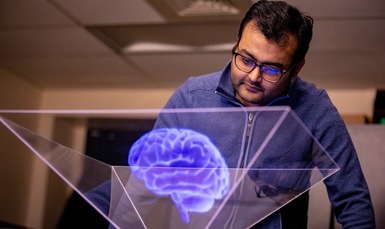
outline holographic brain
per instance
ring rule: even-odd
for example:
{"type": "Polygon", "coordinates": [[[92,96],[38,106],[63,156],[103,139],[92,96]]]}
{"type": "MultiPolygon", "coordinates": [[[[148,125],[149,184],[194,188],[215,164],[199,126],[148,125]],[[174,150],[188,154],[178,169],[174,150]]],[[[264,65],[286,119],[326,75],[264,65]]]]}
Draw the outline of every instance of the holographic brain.
{"type": "Polygon", "coordinates": [[[187,129],[167,128],[156,129],[144,135],[134,143],[130,150],[128,161],[134,175],[139,179],[143,180],[146,187],[154,193],[162,196],[169,195],[176,206],[181,216],[182,220],[187,224],[190,220],[189,212],[203,213],[208,211],[213,207],[215,200],[221,199],[229,191],[229,171],[224,159],[219,151],[206,135],[187,129]]]}

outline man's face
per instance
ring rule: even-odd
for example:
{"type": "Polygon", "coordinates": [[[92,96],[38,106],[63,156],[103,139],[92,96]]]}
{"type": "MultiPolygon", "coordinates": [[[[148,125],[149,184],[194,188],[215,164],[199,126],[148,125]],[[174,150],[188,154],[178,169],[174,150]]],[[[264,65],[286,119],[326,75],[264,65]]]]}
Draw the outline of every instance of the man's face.
{"type": "MultiPolygon", "coordinates": [[[[236,98],[245,106],[258,106],[263,105],[285,93],[290,83],[291,78],[290,75],[296,78],[296,74],[292,74],[293,69],[286,73],[282,77],[278,82],[272,83],[265,80],[261,77],[260,68],[256,67],[252,72],[246,73],[238,69],[235,65],[233,56],[231,67],[231,78],[235,93],[236,98]]],[[[254,60],[258,64],[267,64],[277,66],[282,70],[286,70],[290,68],[292,64],[292,60],[297,44],[297,40],[294,35],[289,34],[289,40],[286,46],[283,47],[278,45],[275,41],[268,41],[265,37],[253,24],[253,22],[249,22],[244,29],[241,40],[239,40],[238,45],[235,51],[254,60]]]]}

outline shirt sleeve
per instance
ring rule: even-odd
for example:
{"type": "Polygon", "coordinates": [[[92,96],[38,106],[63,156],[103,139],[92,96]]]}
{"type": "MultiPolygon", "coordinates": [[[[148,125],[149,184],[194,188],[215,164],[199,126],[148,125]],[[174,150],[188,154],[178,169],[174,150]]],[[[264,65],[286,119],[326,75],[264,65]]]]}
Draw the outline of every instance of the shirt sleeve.
{"type": "Polygon", "coordinates": [[[325,91],[322,91],[318,98],[318,102],[314,103],[312,111],[313,121],[312,133],[319,140],[321,144],[340,168],[335,174],[324,180],[331,203],[338,222],[345,228],[375,228],[375,220],[373,208],[367,183],[364,177],[358,157],[352,141],[345,125],[337,110],[331,102],[325,91]]]}

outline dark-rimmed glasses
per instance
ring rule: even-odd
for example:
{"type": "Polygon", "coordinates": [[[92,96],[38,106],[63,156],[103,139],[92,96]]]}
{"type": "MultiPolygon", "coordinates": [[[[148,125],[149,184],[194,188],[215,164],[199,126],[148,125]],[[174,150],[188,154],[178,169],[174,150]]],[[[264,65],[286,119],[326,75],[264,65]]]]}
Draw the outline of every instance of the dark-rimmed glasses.
{"type": "Polygon", "coordinates": [[[258,64],[251,58],[245,56],[233,50],[232,52],[234,56],[234,58],[235,66],[240,70],[246,73],[250,73],[251,72],[257,67],[259,67],[260,73],[263,79],[269,82],[274,83],[278,82],[282,77],[282,76],[290,70],[296,64],[293,64],[290,68],[286,70],[282,70],[275,66],[268,65],[262,64],[258,64]]]}

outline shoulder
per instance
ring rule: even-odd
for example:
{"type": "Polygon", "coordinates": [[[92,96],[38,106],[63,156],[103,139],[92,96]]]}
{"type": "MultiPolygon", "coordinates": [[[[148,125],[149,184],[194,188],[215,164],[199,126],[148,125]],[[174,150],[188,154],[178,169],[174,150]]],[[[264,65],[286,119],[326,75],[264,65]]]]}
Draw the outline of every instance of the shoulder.
{"type": "Polygon", "coordinates": [[[290,93],[289,105],[305,123],[311,129],[320,124],[326,125],[326,123],[335,125],[336,124],[342,124],[342,120],[337,109],[336,108],[329,97],[325,89],[317,88],[315,84],[311,83],[305,81],[298,77],[293,83],[290,93]]]}
{"type": "Polygon", "coordinates": [[[310,83],[298,77],[295,81],[293,81],[289,94],[290,98],[291,105],[295,106],[309,106],[314,105],[317,103],[323,103],[323,105],[332,104],[330,99],[325,89],[319,88],[313,83],[310,83]]]}
{"type": "Polygon", "coordinates": [[[219,82],[221,74],[221,72],[216,72],[212,73],[198,76],[193,76],[187,79],[187,81],[181,86],[187,88],[191,92],[199,90],[204,90],[208,91],[215,90],[219,82]]]}
{"type": "Polygon", "coordinates": [[[208,74],[199,76],[194,76],[189,78],[176,90],[168,101],[165,107],[168,108],[197,107],[206,107],[215,105],[215,90],[218,84],[222,72],[216,72],[208,74]]]}
{"type": "Polygon", "coordinates": [[[319,88],[313,83],[308,82],[299,77],[293,82],[291,89],[291,92],[294,94],[299,94],[309,96],[316,96],[325,92],[325,90],[319,88]]]}

